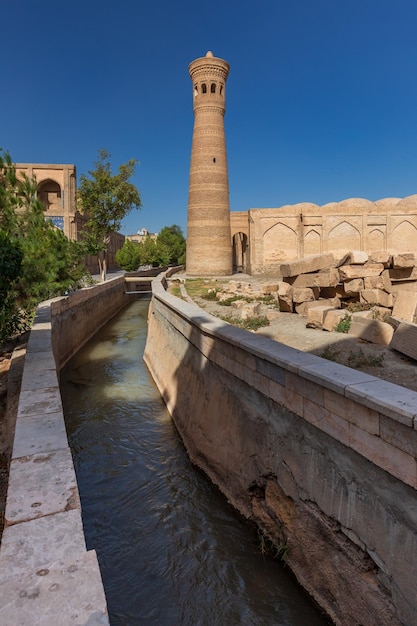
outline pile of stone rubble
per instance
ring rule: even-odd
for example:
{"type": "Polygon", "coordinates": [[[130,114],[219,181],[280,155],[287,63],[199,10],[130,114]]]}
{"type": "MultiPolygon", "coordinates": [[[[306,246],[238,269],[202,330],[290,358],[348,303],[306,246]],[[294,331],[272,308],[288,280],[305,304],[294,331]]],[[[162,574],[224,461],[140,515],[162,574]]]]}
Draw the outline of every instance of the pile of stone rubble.
{"type": "Polygon", "coordinates": [[[271,296],[278,302],[280,311],[294,313],[304,316],[308,327],[334,331],[342,320],[348,321],[349,333],[367,341],[387,345],[413,358],[417,358],[417,272],[416,261],[413,253],[391,254],[387,252],[379,252],[369,255],[362,251],[352,251],[337,261],[332,254],[314,255],[280,265],[280,279],[264,281],[255,285],[242,281],[231,281],[217,296],[220,301],[241,294],[242,300],[233,302],[233,306],[240,308],[242,318],[260,314],[259,302],[245,302],[245,297],[256,300],[271,296]]]}

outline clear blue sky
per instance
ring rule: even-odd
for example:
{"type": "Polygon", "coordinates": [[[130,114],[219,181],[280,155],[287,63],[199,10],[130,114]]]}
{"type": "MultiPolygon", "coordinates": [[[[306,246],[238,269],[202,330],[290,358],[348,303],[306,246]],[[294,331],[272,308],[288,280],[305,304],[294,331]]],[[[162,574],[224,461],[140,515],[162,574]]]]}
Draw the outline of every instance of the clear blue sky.
{"type": "Polygon", "coordinates": [[[152,233],[174,223],[186,230],[188,179],[193,122],[192,91],[187,65],[210,50],[230,63],[225,124],[229,166],[230,210],[274,207],[305,201],[321,204],[359,196],[374,200],[390,196],[401,197],[417,193],[417,1],[411,0],[212,0],[203,3],[190,0],[117,0],[73,0],[67,3],[48,0],[12,0],[2,3],[1,20],[2,67],[0,89],[0,146],[9,151],[15,162],[75,163],[78,177],[92,168],[99,149],[109,150],[114,167],[134,156],[140,162],[134,180],[142,195],[143,208],[125,219],[122,232],[126,235],[146,226],[152,233]]]}

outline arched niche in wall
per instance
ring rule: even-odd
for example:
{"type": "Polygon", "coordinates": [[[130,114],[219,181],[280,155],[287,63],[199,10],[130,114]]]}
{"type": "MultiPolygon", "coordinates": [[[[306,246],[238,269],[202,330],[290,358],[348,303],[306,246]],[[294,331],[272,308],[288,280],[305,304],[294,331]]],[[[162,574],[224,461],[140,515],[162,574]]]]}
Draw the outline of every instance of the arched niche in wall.
{"type": "Polygon", "coordinates": [[[44,206],[44,210],[47,212],[53,210],[58,210],[62,212],[62,198],[61,187],[57,182],[50,179],[48,179],[39,183],[37,190],[38,197],[44,206]]]}
{"type": "Polygon", "coordinates": [[[246,272],[248,263],[247,255],[248,251],[248,238],[246,234],[242,232],[238,232],[233,235],[232,241],[233,249],[233,267],[234,271],[239,272],[246,272]]]}
{"type": "Polygon", "coordinates": [[[304,240],[304,256],[315,254],[320,254],[322,251],[321,241],[321,237],[320,233],[313,229],[305,233],[304,240]]]}
{"type": "Polygon", "coordinates": [[[391,240],[391,249],[400,252],[411,251],[415,251],[417,247],[417,228],[408,220],[404,220],[393,229],[391,240]]]}
{"type": "Polygon", "coordinates": [[[291,228],[281,222],[279,222],[267,230],[263,236],[263,263],[267,265],[273,262],[281,262],[287,260],[298,258],[298,237],[296,232],[291,228]]]}
{"type": "Polygon", "coordinates": [[[374,228],[369,232],[367,240],[367,252],[370,252],[384,250],[386,249],[386,241],[385,234],[382,230],[378,228],[374,228]]]}
{"type": "Polygon", "coordinates": [[[347,221],[342,221],[328,233],[327,242],[327,251],[347,251],[357,249],[355,250],[361,249],[361,236],[359,230],[347,221]]]}

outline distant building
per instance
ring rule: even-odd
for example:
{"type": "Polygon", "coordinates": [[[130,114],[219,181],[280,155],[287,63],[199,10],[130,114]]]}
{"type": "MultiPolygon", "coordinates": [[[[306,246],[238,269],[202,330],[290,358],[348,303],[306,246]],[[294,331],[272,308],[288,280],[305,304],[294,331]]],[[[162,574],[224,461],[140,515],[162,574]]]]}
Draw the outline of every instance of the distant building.
{"type": "Polygon", "coordinates": [[[124,238],[133,242],[140,243],[142,242],[148,237],[155,240],[157,238],[158,234],[159,233],[151,233],[145,228],[141,228],[141,229],[137,231],[137,233],[130,235],[126,235],[124,238]]]}
{"type": "Polygon", "coordinates": [[[78,238],[76,215],[77,211],[76,206],[76,169],[74,164],[51,164],[15,163],[17,175],[21,174],[25,174],[30,178],[35,177],[38,185],[38,197],[44,205],[45,217],[51,220],[56,227],[63,231],[66,236],[70,239],[77,240],[78,238]]]}
{"type": "MultiPolygon", "coordinates": [[[[76,200],[76,167],[72,164],[51,164],[15,163],[17,177],[25,173],[29,178],[35,178],[37,183],[37,194],[44,207],[45,219],[48,219],[71,240],[80,241],[82,237],[82,232],[87,220],[86,216],[77,211],[76,200]]],[[[123,245],[125,237],[119,233],[112,233],[107,249],[108,269],[115,269],[119,267],[115,260],[115,254],[123,245]]],[[[97,260],[95,256],[88,255],[85,260],[86,268],[93,273],[97,271],[97,260]]]]}

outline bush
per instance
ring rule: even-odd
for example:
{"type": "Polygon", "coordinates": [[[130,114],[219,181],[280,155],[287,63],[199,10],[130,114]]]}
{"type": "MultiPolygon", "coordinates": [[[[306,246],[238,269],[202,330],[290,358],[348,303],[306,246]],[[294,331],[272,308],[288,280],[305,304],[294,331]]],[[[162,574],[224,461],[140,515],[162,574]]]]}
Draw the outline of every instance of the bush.
{"type": "Polygon", "coordinates": [[[343,333],[347,334],[349,331],[351,326],[352,318],[348,313],[345,313],[345,314],[344,318],[339,321],[338,324],[336,324],[334,328],[335,332],[343,333]]]}

